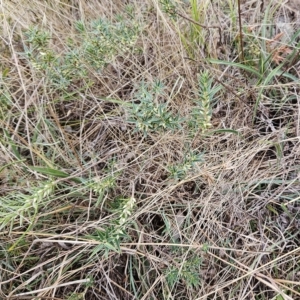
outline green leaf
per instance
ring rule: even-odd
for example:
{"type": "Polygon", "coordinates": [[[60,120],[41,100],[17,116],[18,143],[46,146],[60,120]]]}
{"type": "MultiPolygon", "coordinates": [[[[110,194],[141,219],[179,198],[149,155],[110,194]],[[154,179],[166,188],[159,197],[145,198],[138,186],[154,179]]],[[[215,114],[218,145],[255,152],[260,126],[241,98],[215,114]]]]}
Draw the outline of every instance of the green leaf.
{"type": "MultiPolygon", "coordinates": [[[[29,168],[42,174],[52,176],[62,178],[66,178],[71,176],[69,174],[62,171],[56,170],[56,169],[40,167],[29,167],[29,168]]],[[[69,179],[77,183],[83,183],[83,179],[82,179],[78,177],[74,177],[69,179]]]]}
{"type": "Polygon", "coordinates": [[[21,156],[17,148],[17,147],[14,142],[11,138],[7,130],[5,129],[3,129],[4,132],[6,137],[7,137],[11,146],[12,151],[17,158],[21,161],[21,159],[22,161],[21,156]]]}
{"type": "Polygon", "coordinates": [[[25,160],[26,162],[26,159],[22,159],[24,160],[14,161],[5,165],[0,168],[0,173],[6,168],[12,165],[24,162],[25,160]]]}
{"type": "Polygon", "coordinates": [[[5,68],[2,72],[2,78],[4,78],[8,77],[8,76],[10,69],[9,68],[5,68]]]}
{"type": "Polygon", "coordinates": [[[101,245],[98,245],[93,249],[91,253],[91,257],[92,257],[98,253],[99,252],[103,250],[104,249],[104,245],[103,244],[99,244],[101,245]]]}
{"type": "Polygon", "coordinates": [[[110,243],[106,242],[105,245],[106,248],[115,252],[119,253],[118,245],[116,243],[116,247],[114,244],[113,246],[113,240],[112,243],[110,243]]]}
{"type": "Polygon", "coordinates": [[[216,129],[218,130],[214,130],[210,133],[212,134],[217,133],[223,133],[227,132],[228,133],[232,133],[236,135],[241,135],[238,131],[230,129],[216,129]]]}
{"type": "Polygon", "coordinates": [[[257,76],[259,80],[260,78],[261,80],[262,74],[255,69],[249,66],[243,64],[231,62],[219,60],[213,59],[208,59],[208,62],[216,64],[220,64],[227,65],[232,67],[236,67],[242,69],[243,69],[257,76]]]}
{"type": "Polygon", "coordinates": [[[266,208],[270,211],[272,212],[277,216],[278,216],[278,212],[277,211],[271,204],[267,204],[266,208]]]}
{"type": "Polygon", "coordinates": [[[39,167],[31,167],[29,168],[43,174],[57,177],[64,178],[69,177],[70,175],[62,171],[57,170],[49,168],[39,167]]]}

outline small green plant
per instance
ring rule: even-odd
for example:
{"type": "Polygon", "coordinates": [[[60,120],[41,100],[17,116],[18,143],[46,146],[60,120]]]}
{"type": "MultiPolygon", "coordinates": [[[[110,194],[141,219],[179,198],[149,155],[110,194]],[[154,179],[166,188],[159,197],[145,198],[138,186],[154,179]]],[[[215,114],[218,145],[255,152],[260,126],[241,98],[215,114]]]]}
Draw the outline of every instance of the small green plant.
{"type": "MultiPolygon", "coordinates": [[[[29,223],[27,230],[28,232],[32,227],[40,207],[44,205],[45,201],[49,199],[54,193],[56,186],[56,182],[51,180],[43,182],[38,187],[30,188],[27,193],[14,193],[6,196],[0,197],[0,230],[2,230],[9,225],[12,230],[14,222],[18,222],[20,226],[24,226],[24,223],[29,223]]],[[[25,233],[15,242],[9,249],[10,252],[16,247],[23,238],[25,233]]]]}
{"type": "Polygon", "coordinates": [[[199,85],[198,93],[198,97],[194,101],[195,106],[191,112],[191,116],[188,122],[188,126],[193,134],[201,130],[204,132],[211,127],[212,107],[215,103],[217,99],[215,97],[218,92],[222,89],[222,85],[213,85],[213,79],[210,75],[208,71],[204,71],[199,74],[198,81],[198,87],[199,85]]]}
{"type": "MultiPolygon", "coordinates": [[[[195,23],[191,23],[190,22],[190,26],[189,39],[196,45],[204,45],[205,41],[205,33],[207,32],[203,32],[203,27],[198,26],[200,25],[194,24],[197,22],[197,23],[204,24],[205,18],[205,12],[209,3],[209,1],[204,1],[190,0],[191,10],[191,18],[195,23]]],[[[196,46],[195,49],[197,49],[196,46]]]]}
{"type": "Polygon", "coordinates": [[[25,218],[30,220],[38,211],[40,203],[44,202],[46,198],[53,194],[55,189],[56,183],[53,181],[46,181],[41,183],[40,183],[38,187],[31,187],[27,193],[13,193],[6,196],[0,197],[0,204],[1,208],[0,213],[0,230],[4,228],[8,225],[13,226],[13,222],[18,220],[20,226],[22,226],[25,218]]]}
{"type": "Polygon", "coordinates": [[[53,50],[50,43],[51,39],[51,34],[36,27],[32,27],[25,32],[26,42],[24,55],[28,60],[33,68],[39,75],[47,80],[51,87],[60,90],[64,90],[79,80],[88,80],[88,74],[93,70],[99,72],[119,54],[133,48],[137,38],[139,28],[134,22],[130,23],[120,18],[114,23],[100,19],[87,24],[81,21],[75,22],[75,27],[78,33],[76,41],[68,39],[68,50],[62,53],[58,53],[53,50]]]}
{"type": "Polygon", "coordinates": [[[70,59],[70,54],[65,55],[60,55],[53,50],[50,45],[51,35],[49,32],[40,29],[36,27],[32,27],[27,31],[25,32],[26,42],[28,42],[24,45],[25,51],[23,54],[28,60],[38,76],[43,77],[47,84],[59,90],[63,90],[69,87],[73,80],[77,80],[87,76],[81,72],[85,69],[81,66],[76,67],[75,61],[70,59]],[[79,74],[75,74],[77,70],[79,74]]]}
{"type": "Polygon", "coordinates": [[[84,300],[85,298],[85,297],[84,293],[72,293],[68,296],[67,300],[84,300]]]}
{"type": "Polygon", "coordinates": [[[8,86],[7,88],[7,84],[10,82],[7,79],[9,71],[9,69],[6,69],[2,71],[2,72],[0,80],[0,119],[4,119],[5,114],[6,115],[10,108],[12,103],[12,98],[8,86]]]}
{"type": "Polygon", "coordinates": [[[171,166],[168,169],[169,173],[169,177],[174,179],[177,180],[181,180],[185,178],[188,174],[191,171],[195,169],[197,163],[203,161],[203,155],[198,153],[194,152],[191,151],[186,154],[184,158],[183,163],[171,166]]]}
{"type": "Polygon", "coordinates": [[[163,96],[163,89],[164,87],[161,81],[155,81],[152,86],[142,83],[134,99],[134,101],[128,109],[128,116],[129,114],[128,122],[134,124],[135,124],[135,132],[142,131],[146,136],[148,132],[152,132],[164,130],[173,130],[181,128],[180,122],[182,121],[178,115],[174,115],[169,111],[168,104],[159,102],[159,96],[163,96]]]}
{"type": "Polygon", "coordinates": [[[138,26],[135,24],[127,24],[120,16],[118,22],[112,23],[102,19],[91,22],[92,24],[86,25],[82,22],[77,22],[76,27],[81,36],[81,42],[82,44],[80,48],[83,56],[86,61],[97,70],[100,70],[119,53],[123,53],[133,47],[136,41],[138,32],[138,26]]]}
{"type": "Polygon", "coordinates": [[[88,185],[91,190],[98,196],[98,199],[96,204],[95,207],[98,207],[103,200],[105,196],[109,191],[115,187],[115,184],[117,177],[116,173],[115,175],[110,175],[106,177],[101,179],[96,177],[91,180],[88,185]]]}
{"type": "Polygon", "coordinates": [[[186,50],[188,55],[193,59],[197,57],[199,53],[199,48],[205,48],[207,56],[214,56],[213,51],[211,51],[211,47],[216,47],[212,44],[207,42],[207,34],[213,29],[218,31],[219,38],[219,42],[221,42],[221,27],[217,26],[207,26],[206,23],[207,8],[211,1],[187,0],[185,4],[189,4],[190,8],[190,15],[186,14],[180,6],[180,1],[165,0],[161,0],[160,2],[162,9],[174,23],[176,27],[177,31],[182,43],[186,50]],[[176,22],[179,17],[185,20],[186,22],[185,26],[183,27],[176,22]]]}
{"type": "Polygon", "coordinates": [[[129,218],[132,213],[136,201],[134,197],[128,198],[120,198],[115,201],[113,211],[116,212],[117,216],[111,223],[111,226],[109,226],[103,230],[95,230],[94,234],[86,236],[101,243],[92,250],[92,256],[102,251],[104,252],[105,257],[109,257],[108,256],[109,251],[120,252],[120,243],[123,238],[127,237],[126,230],[126,226],[129,218]]]}
{"type": "Polygon", "coordinates": [[[161,0],[160,3],[164,12],[172,19],[175,20],[177,17],[176,11],[176,7],[174,3],[170,0],[161,0]]]}
{"type": "Polygon", "coordinates": [[[184,282],[188,288],[196,288],[200,285],[200,281],[199,270],[201,266],[202,262],[201,258],[200,258],[194,254],[182,262],[182,258],[175,259],[176,265],[172,265],[168,267],[166,271],[165,270],[167,284],[169,285],[170,289],[171,289],[177,284],[175,283],[184,282]]]}

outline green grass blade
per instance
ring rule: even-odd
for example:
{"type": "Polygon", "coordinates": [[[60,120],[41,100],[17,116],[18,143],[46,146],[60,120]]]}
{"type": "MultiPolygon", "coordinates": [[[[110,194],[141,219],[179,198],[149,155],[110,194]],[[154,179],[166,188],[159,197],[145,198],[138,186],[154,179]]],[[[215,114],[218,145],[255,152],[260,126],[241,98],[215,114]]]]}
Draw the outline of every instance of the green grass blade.
{"type": "Polygon", "coordinates": [[[244,70],[248,72],[253,74],[253,75],[257,76],[258,80],[259,78],[260,80],[262,75],[255,69],[249,66],[239,63],[237,63],[225,61],[213,59],[208,59],[207,61],[214,64],[227,65],[232,67],[236,67],[244,70]]]}

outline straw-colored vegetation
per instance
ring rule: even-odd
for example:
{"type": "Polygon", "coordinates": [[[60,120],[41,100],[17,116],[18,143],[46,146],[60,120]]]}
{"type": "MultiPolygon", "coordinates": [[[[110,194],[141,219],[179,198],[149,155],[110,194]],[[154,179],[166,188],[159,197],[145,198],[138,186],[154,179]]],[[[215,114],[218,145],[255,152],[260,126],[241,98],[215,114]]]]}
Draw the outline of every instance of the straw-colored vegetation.
{"type": "Polygon", "coordinates": [[[18,1],[2,0],[1,4],[0,183],[0,299],[150,299],[256,299],[300,299],[300,146],[299,49],[300,25],[299,1],[171,0],[96,1],[62,0],[26,0],[18,1]]]}

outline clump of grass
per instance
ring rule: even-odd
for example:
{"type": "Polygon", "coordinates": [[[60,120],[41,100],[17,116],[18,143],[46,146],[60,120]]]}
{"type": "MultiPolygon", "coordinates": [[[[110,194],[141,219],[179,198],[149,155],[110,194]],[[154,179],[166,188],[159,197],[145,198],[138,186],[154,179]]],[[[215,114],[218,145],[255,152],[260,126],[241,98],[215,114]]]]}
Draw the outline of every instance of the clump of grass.
{"type": "Polygon", "coordinates": [[[200,3],[196,0],[190,0],[191,11],[190,16],[191,14],[191,18],[195,23],[190,23],[190,32],[188,38],[191,42],[192,40],[194,44],[197,45],[203,46],[205,42],[205,29],[196,24],[197,23],[201,24],[205,24],[205,13],[207,10],[207,6],[209,5],[209,1],[201,1],[200,3]]]}
{"type": "Polygon", "coordinates": [[[160,2],[162,9],[173,22],[177,28],[177,31],[184,46],[190,58],[194,59],[197,58],[197,53],[206,49],[206,54],[211,57],[215,57],[215,43],[208,42],[207,36],[211,34],[216,28],[217,30],[219,43],[221,43],[221,27],[216,25],[211,26],[207,26],[206,12],[210,3],[209,1],[201,1],[200,3],[196,0],[190,0],[185,3],[185,6],[191,8],[188,14],[182,9],[180,4],[171,0],[162,0],[160,2]],[[182,19],[186,21],[186,26],[183,28],[182,26],[178,27],[178,20],[182,19]]]}

